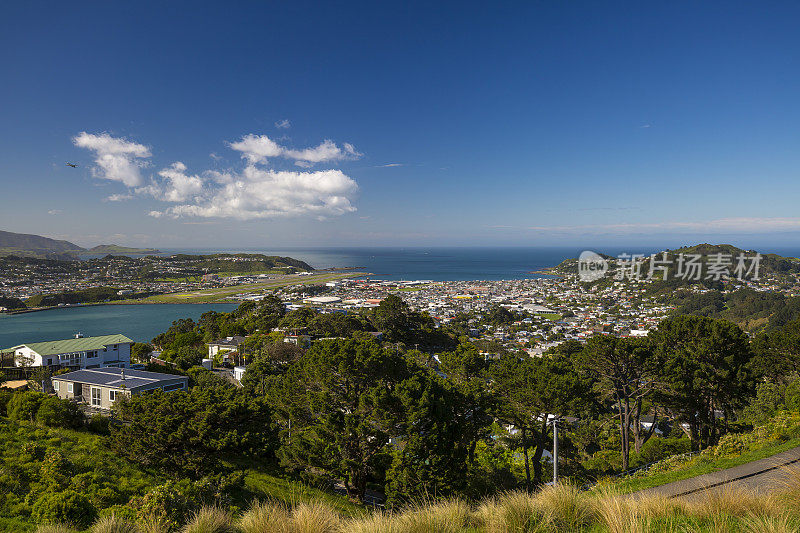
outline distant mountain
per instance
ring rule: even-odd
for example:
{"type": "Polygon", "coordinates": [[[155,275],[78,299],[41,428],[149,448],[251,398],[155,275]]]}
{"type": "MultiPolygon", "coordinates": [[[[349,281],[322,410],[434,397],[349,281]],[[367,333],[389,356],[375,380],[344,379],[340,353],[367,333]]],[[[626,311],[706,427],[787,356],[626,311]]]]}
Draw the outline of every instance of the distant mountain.
{"type": "Polygon", "coordinates": [[[50,238],[29,234],[21,234],[4,231],[0,231],[0,256],[17,255],[17,256],[34,257],[50,259],[75,259],[77,254],[83,252],[83,248],[68,241],[51,239],[50,238]]]}
{"type": "Polygon", "coordinates": [[[120,246],[115,244],[111,244],[107,245],[99,245],[85,251],[88,253],[97,254],[134,254],[138,255],[157,254],[161,253],[159,249],[145,248],[136,248],[120,246]]]}

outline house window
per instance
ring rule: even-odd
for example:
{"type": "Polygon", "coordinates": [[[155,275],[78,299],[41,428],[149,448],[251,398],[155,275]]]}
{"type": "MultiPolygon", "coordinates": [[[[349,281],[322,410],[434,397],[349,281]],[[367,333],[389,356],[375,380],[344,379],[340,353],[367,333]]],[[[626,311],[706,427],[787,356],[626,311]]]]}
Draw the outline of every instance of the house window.
{"type": "Polygon", "coordinates": [[[101,404],[101,388],[91,387],[91,405],[94,406],[100,406],[101,404]]]}
{"type": "Polygon", "coordinates": [[[109,390],[109,399],[112,403],[113,402],[116,400],[117,392],[116,390],[109,390]]]}
{"type": "Polygon", "coordinates": [[[178,384],[165,385],[162,389],[166,392],[175,390],[184,389],[184,384],[182,383],[176,383],[178,384]]]}
{"type": "Polygon", "coordinates": [[[53,384],[53,388],[55,391],[59,391],[60,385],[58,381],[53,381],[52,386],[53,384]]]}
{"type": "Polygon", "coordinates": [[[74,391],[74,384],[72,383],[68,383],[67,386],[67,392],[69,393],[73,393],[74,391]]]}

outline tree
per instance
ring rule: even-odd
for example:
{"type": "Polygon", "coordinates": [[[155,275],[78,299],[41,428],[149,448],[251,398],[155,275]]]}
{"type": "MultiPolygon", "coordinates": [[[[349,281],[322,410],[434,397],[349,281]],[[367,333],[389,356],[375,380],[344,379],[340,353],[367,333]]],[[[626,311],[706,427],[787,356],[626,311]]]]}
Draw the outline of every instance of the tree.
{"type": "Polygon", "coordinates": [[[650,397],[654,389],[655,381],[652,375],[653,363],[649,342],[645,339],[621,338],[600,335],[593,337],[588,341],[578,360],[580,367],[597,381],[597,386],[605,396],[613,401],[616,407],[619,422],[622,470],[627,470],[629,466],[630,448],[630,428],[633,423],[637,452],[652,433],[655,423],[648,432],[642,432],[640,421],[644,400],[650,397]]]}
{"type": "Polygon", "coordinates": [[[700,449],[716,442],[722,430],[717,423],[717,411],[722,412],[726,422],[735,408],[742,406],[752,389],[753,383],[749,366],[751,352],[747,337],[739,327],[727,321],[695,316],[680,316],[663,321],[652,334],[657,374],[658,395],[668,407],[689,425],[693,449],[700,449]]]}
{"type": "Polygon", "coordinates": [[[752,372],[758,377],[774,382],[782,381],[789,375],[800,370],[800,317],[777,329],[760,334],[753,340],[752,347],[754,355],[751,364],[752,372]]]}
{"type": "Polygon", "coordinates": [[[268,397],[282,422],[283,443],[280,450],[281,461],[287,466],[307,470],[318,469],[335,478],[342,479],[349,497],[363,502],[367,484],[381,469],[380,464],[386,460],[389,437],[399,434],[401,404],[393,394],[394,387],[408,375],[407,363],[398,353],[382,348],[376,341],[363,339],[317,341],[280,379],[269,382],[268,397]]]}
{"type": "Polygon", "coordinates": [[[460,435],[468,449],[468,465],[473,467],[475,456],[475,451],[478,441],[488,436],[489,427],[493,420],[491,413],[491,398],[486,385],[486,375],[487,363],[484,357],[472,343],[461,343],[452,351],[439,354],[440,370],[444,372],[452,386],[460,395],[460,400],[455,407],[456,416],[460,421],[462,428],[460,435]]]}
{"type": "Polygon", "coordinates": [[[520,432],[526,476],[526,487],[530,490],[532,482],[538,485],[542,480],[541,458],[548,441],[548,421],[551,416],[560,416],[573,413],[583,408],[587,398],[591,396],[587,382],[577,374],[571,362],[558,354],[547,354],[537,358],[523,357],[507,354],[491,364],[488,373],[491,378],[491,391],[495,398],[494,409],[497,419],[506,424],[512,425],[520,432]],[[531,480],[529,450],[532,444],[534,448],[533,461],[534,474],[531,480]]]}
{"type": "Polygon", "coordinates": [[[123,423],[112,427],[111,442],[119,454],[145,466],[188,475],[196,479],[204,474],[218,470],[223,453],[235,453],[253,457],[269,456],[275,446],[269,410],[263,399],[250,397],[243,390],[224,387],[195,388],[190,391],[165,392],[157,390],[150,394],[118,399],[113,408],[123,423]]]}
{"type": "Polygon", "coordinates": [[[152,345],[144,343],[134,343],[131,348],[131,360],[134,362],[147,364],[150,360],[150,355],[153,350],[152,345]]]}
{"type": "Polygon", "coordinates": [[[497,305],[495,305],[490,308],[485,317],[487,323],[497,326],[503,326],[511,324],[515,319],[513,313],[504,307],[497,305]]]}
{"type": "Polygon", "coordinates": [[[429,370],[417,366],[413,374],[397,385],[396,394],[402,406],[401,436],[397,440],[392,451],[392,463],[386,474],[386,490],[388,501],[392,505],[432,496],[446,497],[464,493],[467,487],[469,468],[470,439],[466,434],[470,432],[469,420],[463,416],[462,406],[470,402],[450,383],[429,370]]]}

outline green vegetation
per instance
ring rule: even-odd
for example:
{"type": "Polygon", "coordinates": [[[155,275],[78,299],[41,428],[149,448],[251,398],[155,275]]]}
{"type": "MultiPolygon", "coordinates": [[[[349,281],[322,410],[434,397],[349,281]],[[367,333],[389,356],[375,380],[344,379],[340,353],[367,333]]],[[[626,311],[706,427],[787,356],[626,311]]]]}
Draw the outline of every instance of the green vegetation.
{"type": "Polygon", "coordinates": [[[75,254],[81,252],[82,248],[70,242],[61,240],[55,240],[35,235],[21,234],[4,231],[0,231],[0,256],[4,256],[13,255],[21,257],[33,257],[47,259],[51,259],[72,260],[76,259],[75,254]]]}
{"type": "Polygon", "coordinates": [[[96,303],[110,301],[116,301],[126,299],[133,297],[146,297],[149,293],[141,293],[134,295],[119,295],[120,289],[113,287],[98,287],[92,288],[53,294],[32,296],[25,303],[28,308],[56,306],[62,304],[96,303]]]}
{"type": "Polygon", "coordinates": [[[161,253],[159,250],[150,248],[136,248],[120,246],[115,244],[108,245],[99,245],[86,250],[87,253],[100,254],[104,255],[109,254],[123,255],[128,254],[142,255],[147,254],[157,254],[161,253]]]}
{"type": "MultiPolygon", "coordinates": [[[[77,422],[66,404],[37,393],[3,395],[10,423],[26,427],[91,427],[110,455],[152,478],[152,483],[108,506],[67,485],[22,509],[0,515],[16,521],[53,521],[56,514],[72,522],[87,503],[67,491],[84,494],[99,517],[116,510],[119,517],[159,520],[169,532],[183,525],[202,505],[217,504],[223,515],[206,516],[230,528],[253,499],[326,500],[326,504],[256,506],[277,524],[295,524],[298,514],[317,512],[334,528],[399,527],[448,508],[452,530],[499,531],[521,511],[529,530],[615,531],[596,501],[623,506],[613,495],[581,495],[572,487],[547,488],[535,495],[504,492],[539,489],[552,473],[552,415],[562,417],[559,471],[577,485],[620,474],[627,469],[654,463],[648,470],[623,481],[620,490],[647,485],[646,478],[667,481],[759,457],[800,443],[800,318],[752,340],[734,323],[704,316],[680,315],[665,320],[646,338],[591,337],[586,344],[568,340],[540,357],[469,340],[465,328],[512,328],[523,315],[499,306],[437,327],[429,315],[411,310],[398,295],[390,295],[376,308],[353,313],[320,313],[308,307],[288,312],[276,296],[245,302],[230,313],[207,312],[198,320],[180,319],[151,342],[175,372],[190,376],[189,392],[155,393],[117,402],[114,421],[77,422]],[[196,365],[207,355],[206,343],[227,336],[247,337],[229,357],[247,368],[240,387],[196,365]],[[364,505],[374,497],[384,500],[392,516],[364,514],[364,505]],[[700,452],[686,461],[674,458],[691,450],[700,452]],[[308,346],[303,336],[318,338],[308,346]]],[[[688,508],[670,514],[634,515],[635,520],[653,519],[651,531],[673,519],[688,527],[711,527],[710,517],[688,508]]],[[[726,514],[738,528],[747,512],[726,514]]],[[[151,346],[136,346],[137,358],[145,357],[151,346]]]]}

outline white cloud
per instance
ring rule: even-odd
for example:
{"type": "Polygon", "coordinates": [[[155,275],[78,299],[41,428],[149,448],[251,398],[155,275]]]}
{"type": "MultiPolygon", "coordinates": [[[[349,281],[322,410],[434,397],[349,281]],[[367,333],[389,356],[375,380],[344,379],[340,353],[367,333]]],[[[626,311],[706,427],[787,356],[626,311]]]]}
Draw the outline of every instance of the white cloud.
{"type": "Polygon", "coordinates": [[[307,167],[317,163],[359,158],[363,155],[356,150],[352,144],[345,143],[340,147],[328,138],[317,146],[299,150],[282,147],[265,135],[247,134],[239,141],[228,144],[231,148],[241,153],[244,158],[250,163],[264,163],[268,158],[277,157],[282,157],[295,160],[298,166],[307,167]]]}
{"type": "Polygon", "coordinates": [[[405,165],[401,163],[389,163],[387,164],[381,165],[377,165],[376,168],[382,168],[401,167],[405,165]]]}
{"type": "Polygon", "coordinates": [[[93,175],[98,178],[121,182],[129,187],[141,186],[144,182],[140,170],[148,165],[146,159],[151,157],[150,150],[144,145],[129,141],[123,138],[116,138],[104,133],[98,135],[82,132],[72,139],[75,146],[93,151],[96,156],[95,162],[96,166],[92,170],[93,175]]]}
{"type": "Polygon", "coordinates": [[[250,164],[255,163],[264,162],[268,158],[281,156],[284,149],[265,135],[258,136],[249,134],[242,137],[240,141],[233,143],[229,143],[230,148],[242,153],[242,157],[247,159],[250,164]]]}
{"type": "Polygon", "coordinates": [[[287,129],[291,127],[291,123],[288,119],[285,119],[275,122],[275,127],[281,129],[287,129]]]}
{"type": "Polygon", "coordinates": [[[203,191],[203,180],[198,176],[190,176],[185,173],[186,167],[182,162],[175,162],[169,167],[160,171],[158,175],[165,179],[165,185],[163,193],[163,199],[170,202],[183,202],[188,201],[200,195],[203,191]]]}
{"type": "Polygon", "coordinates": [[[107,201],[116,202],[129,200],[133,198],[133,194],[112,194],[106,198],[107,201]]]}
{"type": "Polygon", "coordinates": [[[173,217],[233,218],[242,220],[286,216],[312,215],[320,217],[345,214],[356,210],[352,203],[358,188],[356,182],[337,169],[311,172],[277,171],[258,168],[250,164],[238,175],[223,174],[209,175],[205,182],[207,188],[203,197],[195,197],[196,202],[173,206],[150,215],[158,217],[165,215],[173,217]]]}
{"type": "Polygon", "coordinates": [[[62,214],[63,212],[63,210],[57,209],[53,209],[48,211],[48,214],[53,216],[62,214]]]}
{"type": "Polygon", "coordinates": [[[150,151],[144,146],[111,137],[106,134],[96,135],[82,133],[73,139],[76,145],[98,152],[98,160],[105,156],[116,157],[119,161],[115,169],[97,164],[105,173],[102,177],[119,181],[128,186],[128,192],[109,195],[107,201],[120,201],[139,196],[149,196],[172,205],[163,209],[149,211],[149,215],[157,218],[167,216],[175,218],[184,217],[252,219],[304,215],[320,218],[345,214],[356,210],[353,204],[358,191],[358,184],[340,170],[332,169],[315,171],[307,170],[285,171],[266,168],[265,164],[270,157],[292,158],[298,166],[309,167],[316,163],[356,158],[361,156],[351,144],[345,143],[340,146],[328,139],[317,146],[300,150],[284,148],[265,135],[246,135],[228,146],[241,154],[246,163],[241,170],[209,170],[196,174],[189,173],[185,164],[178,161],[160,171],[146,182],[139,173],[144,163],[139,159],[150,157],[150,151]],[[127,164],[127,173],[109,173],[113,170],[119,170],[127,164]]]}

